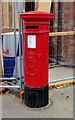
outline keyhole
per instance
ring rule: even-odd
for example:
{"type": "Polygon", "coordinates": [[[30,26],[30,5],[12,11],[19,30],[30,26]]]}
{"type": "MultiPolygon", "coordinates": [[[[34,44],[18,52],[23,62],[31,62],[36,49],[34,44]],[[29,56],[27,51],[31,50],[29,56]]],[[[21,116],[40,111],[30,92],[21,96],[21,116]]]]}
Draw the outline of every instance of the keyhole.
{"type": "Polygon", "coordinates": [[[42,56],[39,57],[42,58],[42,56]]]}

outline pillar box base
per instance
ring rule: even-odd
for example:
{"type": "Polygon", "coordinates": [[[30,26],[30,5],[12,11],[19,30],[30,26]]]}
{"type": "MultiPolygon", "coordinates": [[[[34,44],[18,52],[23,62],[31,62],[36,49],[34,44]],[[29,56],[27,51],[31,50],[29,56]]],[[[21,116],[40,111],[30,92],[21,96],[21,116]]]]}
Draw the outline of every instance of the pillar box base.
{"type": "Polygon", "coordinates": [[[38,108],[43,107],[47,105],[48,105],[49,101],[48,97],[49,99],[48,94],[48,86],[46,86],[39,88],[33,88],[25,86],[24,89],[24,101],[26,105],[27,106],[33,108],[38,108]]]}

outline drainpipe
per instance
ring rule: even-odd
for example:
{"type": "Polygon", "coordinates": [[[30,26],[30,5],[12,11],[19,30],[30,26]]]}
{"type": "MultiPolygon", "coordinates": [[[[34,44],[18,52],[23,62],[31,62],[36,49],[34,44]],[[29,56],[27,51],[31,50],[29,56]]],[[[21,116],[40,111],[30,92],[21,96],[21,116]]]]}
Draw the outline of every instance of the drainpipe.
{"type": "MultiPolygon", "coordinates": [[[[57,32],[61,32],[61,0],[58,0],[58,23],[57,32]]],[[[61,36],[58,36],[57,39],[57,44],[56,57],[56,64],[59,64],[60,52],[60,44],[61,36]]]]}
{"type": "Polygon", "coordinates": [[[34,11],[35,7],[35,0],[29,0],[31,1],[26,0],[25,2],[26,2],[25,6],[25,10],[26,12],[30,11],[34,11]]]}

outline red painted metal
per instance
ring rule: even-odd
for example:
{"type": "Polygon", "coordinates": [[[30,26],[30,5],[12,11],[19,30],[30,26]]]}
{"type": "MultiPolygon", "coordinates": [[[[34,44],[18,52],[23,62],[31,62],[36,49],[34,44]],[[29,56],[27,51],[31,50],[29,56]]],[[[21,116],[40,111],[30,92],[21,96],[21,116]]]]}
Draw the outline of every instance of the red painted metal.
{"type": "Polygon", "coordinates": [[[24,66],[25,81],[25,85],[29,87],[33,87],[37,88],[47,86],[48,84],[48,63],[49,47],[49,39],[50,25],[50,21],[53,17],[54,19],[54,15],[50,13],[43,12],[37,11],[32,11],[24,13],[23,12],[20,16],[24,21],[24,34],[25,32],[24,37],[24,61],[25,59],[24,66]]]}

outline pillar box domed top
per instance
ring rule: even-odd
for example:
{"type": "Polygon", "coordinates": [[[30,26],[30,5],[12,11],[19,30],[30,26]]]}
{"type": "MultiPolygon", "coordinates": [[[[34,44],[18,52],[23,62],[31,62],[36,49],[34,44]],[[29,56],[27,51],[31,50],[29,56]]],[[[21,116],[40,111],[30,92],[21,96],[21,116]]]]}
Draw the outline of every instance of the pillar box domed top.
{"type": "MultiPolygon", "coordinates": [[[[54,15],[51,13],[44,12],[40,11],[31,11],[23,13],[20,15],[21,19],[22,19],[33,21],[34,20],[36,23],[36,18],[39,22],[39,19],[42,20],[50,20],[54,18],[54,15]],[[31,20],[31,19],[32,19],[32,20],[31,20]]],[[[42,21],[42,22],[43,22],[44,21],[42,21]]]]}

